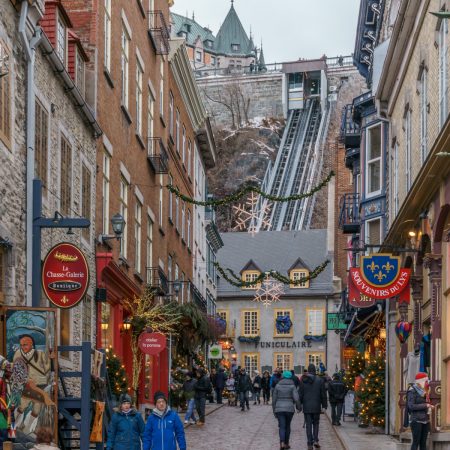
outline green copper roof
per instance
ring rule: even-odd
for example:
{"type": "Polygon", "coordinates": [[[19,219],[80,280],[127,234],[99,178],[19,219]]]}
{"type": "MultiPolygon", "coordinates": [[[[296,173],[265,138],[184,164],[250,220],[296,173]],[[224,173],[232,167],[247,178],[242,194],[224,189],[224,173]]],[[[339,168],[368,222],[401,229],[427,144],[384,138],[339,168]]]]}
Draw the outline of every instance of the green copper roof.
{"type": "Polygon", "coordinates": [[[251,55],[253,52],[251,40],[249,38],[243,27],[241,22],[232,4],[230,9],[216,37],[214,48],[217,53],[229,56],[235,55],[238,56],[244,56],[251,55]]]}
{"type": "Polygon", "coordinates": [[[185,37],[187,45],[193,46],[199,36],[203,43],[208,40],[214,43],[215,39],[211,31],[203,27],[194,20],[175,13],[171,13],[173,23],[172,32],[175,36],[182,37],[182,32],[184,37],[185,37]]]}

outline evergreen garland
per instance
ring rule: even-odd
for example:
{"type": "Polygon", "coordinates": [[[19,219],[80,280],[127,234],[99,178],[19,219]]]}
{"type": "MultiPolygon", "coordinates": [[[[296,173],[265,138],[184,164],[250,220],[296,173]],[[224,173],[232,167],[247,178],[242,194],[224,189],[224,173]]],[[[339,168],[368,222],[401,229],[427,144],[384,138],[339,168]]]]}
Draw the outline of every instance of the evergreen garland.
{"type": "Polygon", "coordinates": [[[247,185],[236,192],[220,199],[203,201],[196,200],[183,194],[174,186],[170,184],[166,186],[169,191],[185,202],[201,206],[210,206],[215,207],[233,203],[239,200],[248,194],[252,192],[259,194],[262,197],[274,202],[287,202],[300,200],[312,196],[326,186],[335,174],[332,170],[327,177],[319,184],[310,191],[306,193],[282,197],[272,195],[263,191],[258,186],[247,185]]]}
{"type": "Polygon", "coordinates": [[[106,364],[111,392],[118,397],[124,393],[128,393],[128,379],[125,367],[120,359],[113,353],[112,349],[106,349],[106,364]]]}
{"type": "Polygon", "coordinates": [[[267,275],[281,282],[282,283],[297,286],[301,285],[317,277],[326,267],[331,261],[327,260],[318,266],[306,277],[296,280],[292,280],[289,278],[274,270],[267,271],[260,274],[257,278],[252,281],[246,282],[241,279],[231,268],[224,268],[217,262],[213,263],[213,264],[221,275],[227,282],[236,287],[255,287],[265,279],[267,275]]]}

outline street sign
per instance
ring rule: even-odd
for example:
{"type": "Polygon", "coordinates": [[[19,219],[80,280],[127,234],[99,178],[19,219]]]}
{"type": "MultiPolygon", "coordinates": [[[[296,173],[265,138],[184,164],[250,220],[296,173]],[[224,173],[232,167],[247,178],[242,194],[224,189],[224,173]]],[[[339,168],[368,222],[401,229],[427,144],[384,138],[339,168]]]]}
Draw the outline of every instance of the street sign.
{"type": "Polygon", "coordinates": [[[138,345],[140,349],[144,354],[151,355],[156,355],[162,352],[166,347],[166,336],[160,333],[142,333],[139,337],[138,341],[138,345]]]}
{"type": "Polygon", "coordinates": [[[89,267],[86,259],[82,251],[76,246],[70,243],[60,243],[53,247],[48,253],[44,261],[42,271],[42,285],[47,298],[56,306],[60,308],[71,308],[75,306],[82,300],[86,293],[89,283],[89,267]]]}
{"type": "Polygon", "coordinates": [[[219,345],[211,345],[209,348],[209,353],[208,355],[209,359],[222,359],[222,347],[219,345]]]}
{"type": "Polygon", "coordinates": [[[327,318],[327,329],[330,330],[346,330],[348,325],[344,323],[343,318],[342,316],[337,313],[328,313],[327,318]]]}

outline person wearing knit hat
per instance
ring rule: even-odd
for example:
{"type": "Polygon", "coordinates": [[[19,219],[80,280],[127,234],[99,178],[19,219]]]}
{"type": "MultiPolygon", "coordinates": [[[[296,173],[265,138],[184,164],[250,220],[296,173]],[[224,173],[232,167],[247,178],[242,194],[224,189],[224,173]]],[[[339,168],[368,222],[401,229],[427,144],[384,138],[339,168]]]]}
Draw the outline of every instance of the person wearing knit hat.
{"type": "Polygon", "coordinates": [[[145,424],[141,414],[132,407],[132,399],[126,392],[119,397],[119,406],[120,410],[114,414],[111,420],[108,431],[107,450],[141,450],[141,443],[145,427],[145,424]]]}
{"type": "Polygon", "coordinates": [[[177,450],[177,442],[179,450],[186,450],[186,442],[184,428],[178,413],[174,412],[168,405],[167,397],[165,393],[161,391],[157,391],[154,395],[154,399],[155,407],[147,420],[143,437],[143,450],[177,450]]]}
{"type": "Polygon", "coordinates": [[[273,391],[272,406],[274,414],[278,421],[280,442],[280,449],[289,449],[290,447],[289,443],[291,428],[291,422],[295,412],[295,406],[300,413],[301,409],[299,395],[292,378],[292,373],[288,370],[284,370],[282,373],[282,378],[276,385],[273,391]]]}
{"type": "Polygon", "coordinates": [[[253,381],[252,388],[253,386],[254,401],[254,405],[259,404],[260,404],[260,397],[262,386],[262,378],[258,370],[255,370],[254,373],[255,375],[253,381]]]}
{"type": "Polygon", "coordinates": [[[427,438],[430,431],[430,419],[429,415],[434,407],[430,402],[429,391],[429,381],[428,374],[424,372],[418,372],[415,377],[415,382],[408,387],[407,394],[407,410],[405,416],[405,422],[407,419],[409,423],[405,425],[410,425],[412,434],[412,441],[411,450],[426,450],[427,446],[427,438]]]}

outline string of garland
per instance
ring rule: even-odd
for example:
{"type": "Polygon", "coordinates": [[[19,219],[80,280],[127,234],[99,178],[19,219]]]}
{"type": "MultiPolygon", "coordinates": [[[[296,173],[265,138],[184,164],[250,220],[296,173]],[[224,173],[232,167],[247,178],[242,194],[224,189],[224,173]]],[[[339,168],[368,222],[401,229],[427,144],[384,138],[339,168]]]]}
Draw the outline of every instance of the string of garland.
{"type": "Polygon", "coordinates": [[[328,264],[330,264],[330,260],[326,260],[321,264],[313,269],[307,276],[298,280],[292,280],[289,278],[274,270],[267,271],[262,273],[252,281],[246,282],[239,278],[232,269],[224,268],[217,262],[213,263],[213,264],[221,275],[227,282],[236,287],[255,287],[265,279],[268,275],[284,284],[288,284],[296,286],[302,285],[315,278],[322,272],[324,271],[328,264]]]}
{"type": "Polygon", "coordinates": [[[252,192],[259,194],[262,197],[274,202],[284,202],[295,201],[310,197],[327,185],[335,174],[332,170],[327,177],[319,184],[307,193],[293,195],[282,197],[272,195],[263,191],[259,187],[250,185],[242,188],[236,192],[219,199],[215,199],[204,201],[196,200],[181,193],[175,186],[168,184],[166,187],[169,191],[185,202],[201,206],[214,206],[212,207],[220,206],[236,202],[247,195],[252,192]]]}

